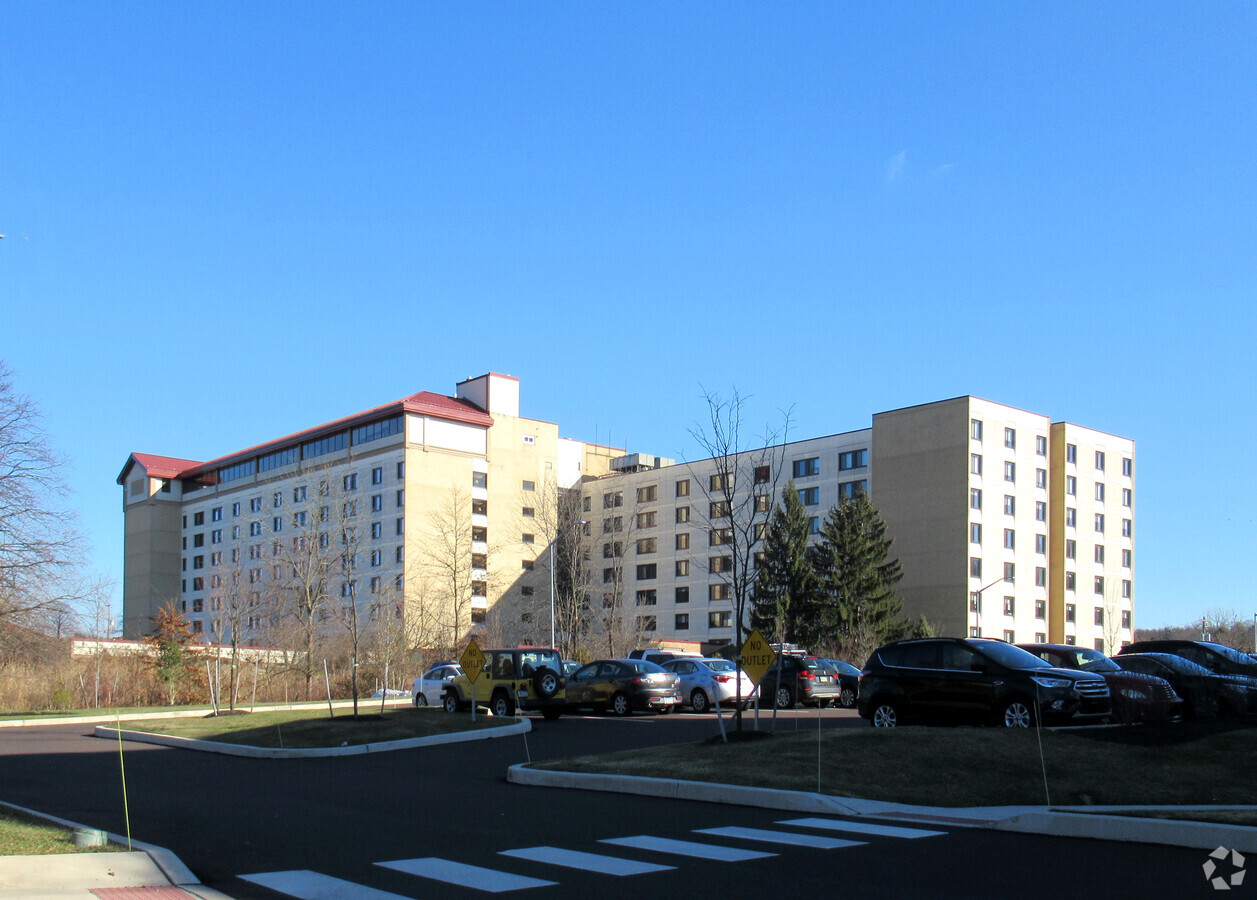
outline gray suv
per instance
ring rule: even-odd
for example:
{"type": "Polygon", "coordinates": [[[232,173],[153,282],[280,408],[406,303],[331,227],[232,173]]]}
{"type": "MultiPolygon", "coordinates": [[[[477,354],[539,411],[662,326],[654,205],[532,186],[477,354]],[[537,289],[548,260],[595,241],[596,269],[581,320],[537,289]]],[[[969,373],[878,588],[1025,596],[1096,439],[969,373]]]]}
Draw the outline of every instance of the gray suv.
{"type": "Polygon", "coordinates": [[[1027,727],[1041,720],[1043,724],[1076,724],[1102,720],[1111,714],[1110,691],[1104,678],[1094,673],[1052,667],[1048,662],[1008,643],[986,638],[933,638],[892,642],[876,650],[861,671],[857,710],[876,727],[892,727],[907,721],[992,723],[1010,727],[1027,727]]]}

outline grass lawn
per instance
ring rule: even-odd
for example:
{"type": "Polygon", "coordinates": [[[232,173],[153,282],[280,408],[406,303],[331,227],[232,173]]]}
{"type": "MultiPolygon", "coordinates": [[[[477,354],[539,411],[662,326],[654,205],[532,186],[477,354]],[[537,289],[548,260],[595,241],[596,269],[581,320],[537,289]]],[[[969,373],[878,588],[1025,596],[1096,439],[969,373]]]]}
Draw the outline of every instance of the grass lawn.
{"type": "Polygon", "coordinates": [[[536,768],[674,778],[826,793],[833,795],[934,806],[1046,805],[1044,767],[1052,805],[1257,805],[1257,782],[1248,771],[1257,748],[1257,729],[1225,721],[1130,728],[1099,728],[1042,732],[1043,763],[1036,731],[988,727],[847,729],[823,732],[819,747],[816,732],[793,732],[730,744],[679,745],[533,764],[536,768]]]}
{"type": "Polygon", "coordinates": [[[0,809],[0,856],[21,855],[40,855],[85,852],[118,851],[125,848],[115,845],[79,848],[73,844],[71,831],[56,825],[51,825],[41,820],[29,817],[12,810],[0,809]]]}
{"type": "Polygon", "coordinates": [[[394,708],[380,716],[378,703],[372,707],[360,707],[362,715],[355,721],[350,710],[338,709],[334,719],[329,717],[326,709],[258,712],[189,718],[142,720],[122,723],[122,729],[257,747],[295,749],[321,748],[384,742],[513,724],[517,720],[491,717],[479,712],[473,725],[469,713],[448,713],[438,708],[394,708]]]}

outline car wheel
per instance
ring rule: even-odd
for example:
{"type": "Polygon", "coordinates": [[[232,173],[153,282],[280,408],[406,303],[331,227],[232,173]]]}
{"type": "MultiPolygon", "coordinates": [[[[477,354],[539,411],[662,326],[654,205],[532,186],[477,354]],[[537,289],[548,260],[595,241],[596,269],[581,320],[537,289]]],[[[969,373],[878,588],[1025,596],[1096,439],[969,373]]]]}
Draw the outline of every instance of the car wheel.
{"type": "Polygon", "coordinates": [[[610,708],[613,713],[618,716],[627,716],[631,710],[631,704],[627,695],[622,692],[617,692],[612,699],[610,708]]]}
{"type": "Polygon", "coordinates": [[[444,694],[443,701],[443,707],[445,711],[450,713],[457,712],[459,708],[459,702],[456,695],[453,691],[449,691],[444,694]]]}
{"type": "Polygon", "coordinates": [[[543,717],[548,721],[554,721],[559,719],[562,713],[562,709],[558,707],[548,707],[543,710],[543,717]]]}
{"type": "Polygon", "coordinates": [[[889,701],[878,701],[873,707],[870,722],[873,727],[886,728],[896,727],[899,723],[899,713],[895,704],[889,701]]]}
{"type": "Polygon", "coordinates": [[[709,708],[710,704],[707,696],[704,690],[700,688],[696,688],[692,693],[690,699],[690,704],[694,712],[701,713],[706,712],[709,708]]]}
{"type": "Polygon", "coordinates": [[[540,696],[544,699],[548,699],[554,696],[559,690],[559,677],[555,671],[547,667],[542,667],[536,673],[534,679],[534,685],[540,696]]]}
{"type": "Polygon", "coordinates": [[[428,702],[426,696],[422,693],[417,693],[414,697],[413,702],[415,707],[424,707],[428,706],[428,702]]]}
{"type": "Polygon", "coordinates": [[[503,717],[509,717],[515,715],[515,704],[508,694],[502,691],[500,691],[494,695],[490,705],[490,709],[494,716],[503,717]]]}
{"type": "Polygon", "coordinates": [[[843,688],[837,705],[847,709],[854,708],[857,700],[856,691],[850,688],[843,688]]]}
{"type": "Polygon", "coordinates": [[[1002,708],[1001,719],[1001,724],[1008,728],[1020,727],[1024,728],[1032,726],[1036,721],[1032,704],[1024,698],[1014,698],[1005,702],[1002,708]]]}
{"type": "Polygon", "coordinates": [[[789,687],[782,686],[777,689],[775,696],[775,704],[778,709],[788,709],[793,707],[795,702],[789,687]]]}

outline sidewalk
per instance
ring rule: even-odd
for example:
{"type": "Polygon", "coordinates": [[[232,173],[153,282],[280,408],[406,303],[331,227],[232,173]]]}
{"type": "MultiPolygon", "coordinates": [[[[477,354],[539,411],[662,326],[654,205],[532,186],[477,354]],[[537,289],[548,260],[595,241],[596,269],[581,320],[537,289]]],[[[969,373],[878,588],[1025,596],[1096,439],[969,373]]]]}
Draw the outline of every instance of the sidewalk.
{"type": "MultiPolygon", "coordinates": [[[[1167,807],[1068,807],[1020,806],[952,808],[918,806],[802,792],[704,782],[532,769],[526,764],[513,765],[507,772],[511,783],[643,795],[842,816],[893,818],[898,820],[1029,833],[1180,846],[1212,850],[1222,846],[1245,853],[1257,852],[1257,828],[1103,813],[1162,810],[1167,807]]],[[[1226,809],[1257,810],[1257,807],[1222,807],[1226,809]]]]}

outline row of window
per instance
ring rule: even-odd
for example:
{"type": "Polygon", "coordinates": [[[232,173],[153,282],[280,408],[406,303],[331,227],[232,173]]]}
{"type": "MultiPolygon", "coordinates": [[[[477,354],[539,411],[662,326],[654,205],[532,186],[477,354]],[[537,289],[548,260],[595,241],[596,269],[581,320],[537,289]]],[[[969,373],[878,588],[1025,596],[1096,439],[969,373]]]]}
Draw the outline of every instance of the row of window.
{"type": "MultiPolygon", "coordinates": [[[[1011,596],[1004,596],[1002,603],[1002,614],[1006,616],[1016,616],[1016,599],[1011,596]]],[[[982,598],[980,592],[971,592],[970,597],[970,611],[981,615],[982,609],[982,598]]],[[[1047,602],[1043,600],[1035,600],[1035,620],[1046,620],[1047,602]]],[[[1065,621],[1069,623],[1076,623],[1076,604],[1068,603],[1065,607],[1065,621]]],[[[1105,608],[1096,606],[1093,611],[1094,625],[1103,626],[1105,621],[1105,608]]],[[[1131,626],[1132,615],[1130,610],[1121,610],[1121,627],[1128,630],[1131,626]]]]}
{"type": "MultiPolygon", "coordinates": [[[[732,612],[708,612],[708,629],[732,628],[732,612]]],[[[638,631],[642,633],[653,632],[657,630],[657,617],[653,615],[642,615],[636,617],[636,626],[638,631]]],[[[690,627],[690,617],[688,613],[674,615],[674,631],[688,631],[690,627]]]]}
{"type": "MultiPolygon", "coordinates": [[[[401,415],[393,418],[288,447],[217,470],[217,483],[222,484],[295,463],[302,459],[311,459],[344,449],[351,444],[359,445],[404,431],[404,421],[401,415]]],[[[399,478],[401,473],[399,464],[399,478]]]]}
{"type": "MultiPolygon", "coordinates": [[[[971,422],[971,439],[979,442],[983,441],[983,423],[981,419],[973,418],[971,422]]],[[[1007,426],[1004,430],[1004,447],[1010,449],[1016,449],[1016,430],[1007,426]]],[[[1046,436],[1036,434],[1035,441],[1036,455],[1046,457],[1047,453],[1048,440],[1046,436]]],[[[1105,471],[1106,455],[1104,451],[1095,451],[1094,460],[1094,467],[1096,471],[1105,471]]],[[[1066,463],[1077,464],[1077,448],[1076,444],[1068,443],[1066,447],[1066,463]]],[[[1133,475],[1133,460],[1127,457],[1122,458],[1122,473],[1126,478],[1133,475]]]]}
{"type": "MultiPolygon", "coordinates": [[[[292,503],[297,504],[307,502],[309,494],[307,485],[297,485],[292,488],[292,503]]],[[[350,473],[343,476],[342,487],[345,492],[357,490],[358,482],[358,473],[350,473]]],[[[264,498],[260,496],[249,499],[249,512],[254,513],[261,512],[265,507],[264,498]]],[[[371,470],[371,485],[382,485],[384,480],[383,467],[376,467],[371,470]]],[[[274,491],[272,495],[272,508],[281,508],[284,504],[285,491],[274,491]]],[[[210,521],[215,522],[223,521],[224,507],[220,506],[209,509],[210,521]]],[[[193,528],[205,524],[205,511],[193,512],[192,521],[193,528]]],[[[235,502],[230,507],[231,515],[234,519],[242,514],[242,502],[235,502]]],[[[403,480],[405,476],[405,462],[397,462],[396,473],[398,480],[403,480]]],[[[319,494],[324,497],[329,496],[330,490],[327,482],[320,482],[319,494]]],[[[396,493],[398,507],[403,505],[404,489],[399,489],[396,493]]],[[[381,494],[373,498],[373,508],[377,509],[382,508],[381,494]]],[[[182,523],[184,528],[189,527],[186,514],[182,523]]]]}

